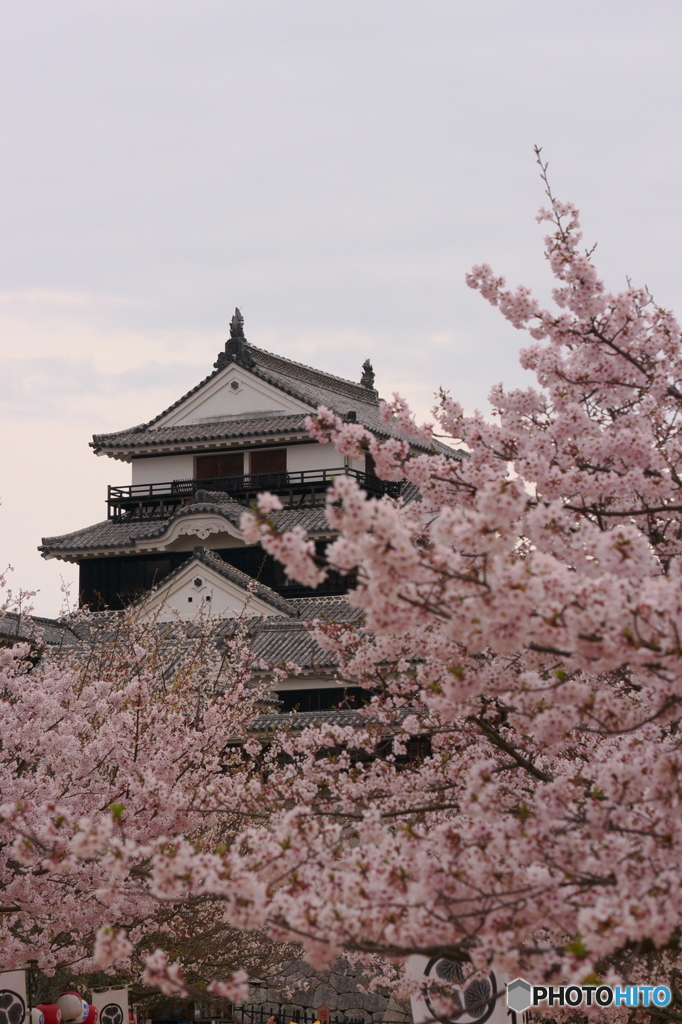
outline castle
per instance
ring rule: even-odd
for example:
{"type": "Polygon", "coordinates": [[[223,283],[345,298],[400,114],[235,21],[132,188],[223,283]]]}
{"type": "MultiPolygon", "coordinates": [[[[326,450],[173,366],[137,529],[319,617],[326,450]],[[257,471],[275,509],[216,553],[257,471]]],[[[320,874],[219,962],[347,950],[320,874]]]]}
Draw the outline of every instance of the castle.
{"type": "MultiPolygon", "coordinates": [[[[211,617],[219,636],[236,616],[249,615],[253,654],[272,664],[296,661],[304,675],[277,683],[278,713],[294,712],[301,725],[319,713],[350,714],[364,694],[356,687],[339,687],[330,658],[311,637],[305,623],[313,618],[347,619],[356,615],[344,596],[355,580],[332,573],[316,591],[297,585],[262,548],[245,543],[240,530],[240,517],[262,490],[278,494],[284,507],[271,517],[282,532],[300,523],[315,542],[320,557],[333,536],[325,516],[325,494],[332,480],[342,474],[354,477],[369,496],[400,495],[403,485],[378,480],[369,454],[359,461],[342,457],[332,444],[321,444],[311,437],[304,422],[322,404],[347,421],[358,422],[379,437],[403,436],[382,420],[372,366],[367,359],[359,382],[349,381],[257,348],[245,339],[243,317],[237,308],[231,322],[230,335],[210,374],[190,391],[145,424],[92,437],[94,453],[132,466],[131,483],[109,485],[106,520],[65,535],[44,538],[40,549],[44,557],[74,562],[79,566],[81,603],[95,610],[116,610],[135,604],[140,616],[162,622],[211,617]]],[[[429,450],[422,439],[408,438],[414,452],[429,450]]],[[[260,728],[276,727],[276,716],[266,716],[260,728]]],[[[52,627],[45,622],[42,633],[49,635],[52,627]]],[[[437,446],[451,456],[453,449],[437,446]]]]}

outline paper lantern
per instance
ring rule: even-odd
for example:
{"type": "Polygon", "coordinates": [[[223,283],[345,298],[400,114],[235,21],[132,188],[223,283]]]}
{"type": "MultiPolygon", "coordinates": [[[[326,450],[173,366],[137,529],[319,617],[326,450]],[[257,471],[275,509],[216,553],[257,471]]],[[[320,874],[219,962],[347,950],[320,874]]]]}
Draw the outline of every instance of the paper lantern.
{"type": "Polygon", "coordinates": [[[43,1011],[38,1007],[33,1007],[30,1011],[30,1024],[45,1024],[45,1017],[43,1011]]]}
{"type": "Polygon", "coordinates": [[[62,1020],[67,1024],[83,1024],[89,1010],[89,1004],[83,1000],[79,993],[72,990],[61,993],[56,1002],[62,1013],[62,1020]]]}
{"type": "Polygon", "coordinates": [[[61,1009],[55,1004],[40,1004],[35,1008],[43,1014],[44,1020],[44,1024],[61,1024],[62,1018],[61,1009]]]}
{"type": "Polygon", "coordinates": [[[96,1024],[98,1016],[98,1011],[96,1007],[90,1004],[88,1006],[88,1013],[83,1022],[83,1024],[96,1024]]]}

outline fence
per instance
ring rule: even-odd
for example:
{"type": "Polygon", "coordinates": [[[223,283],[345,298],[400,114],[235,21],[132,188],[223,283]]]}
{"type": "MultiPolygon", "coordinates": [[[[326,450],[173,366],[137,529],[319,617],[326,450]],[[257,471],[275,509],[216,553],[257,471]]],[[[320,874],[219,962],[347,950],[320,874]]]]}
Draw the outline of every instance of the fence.
{"type": "MultiPolygon", "coordinates": [[[[314,1024],[318,1019],[315,1009],[298,1007],[290,1003],[282,1004],[238,1005],[233,1006],[232,1013],[236,1024],[265,1024],[271,1016],[275,1016],[281,1024],[314,1024]]],[[[331,1015],[327,1018],[329,1024],[365,1024],[364,1018],[348,1018],[343,1016],[331,1015]]]]}
{"type": "MultiPolygon", "coordinates": [[[[266,1024],[271,1016],[276,1017],[280,1024],[314,1024],[319,1019],[314,1009],[299,1007],[292,1003],[250,1005],[225,1003],[221,1001],[214,1008],[202,1007],[201,1017],[196,1020],[194,1024],[204,1024],[208,1022],[233,1021],[237,1024],[266,1024]]],[[[365,1024],[365,1018],[350,1018],[335,1014],[326,1018],[327,1024],[365,1024]]]]}
{"type": "MultiPolygon", "coordinates": [[[[266,1024],[271,1016],[276,1017],[280,1024],[314,1024],[319,1019],[315,1009],[301,1007],[291,1003],[234,1004],[226,1000],[219,999],[196,1007],[194,1019],[184,1016],[180,1009],[148,1022],[148,1024],[266,1024]]],[[[365,1024],[365,1017],[344,1017],[337,1013],[325,1018],[324,1024],[365,1024]]],[[[383,1019],[381,1024],[408,1024],[405,1017],[393,1020],[383,1019]]]]}

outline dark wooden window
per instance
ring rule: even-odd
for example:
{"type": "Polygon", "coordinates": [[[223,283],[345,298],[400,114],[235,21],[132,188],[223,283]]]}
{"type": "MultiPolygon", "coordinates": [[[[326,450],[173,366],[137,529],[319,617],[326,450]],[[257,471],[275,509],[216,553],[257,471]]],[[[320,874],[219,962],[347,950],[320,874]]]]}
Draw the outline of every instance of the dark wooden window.
{"type": "MultiPolygon", "coordinates": [[[[317,589],[301,586],[286,576],[282,565],[269,555],[265,554],[260,546],[256,547],[247,546],[240,548],[221,549],[217,552],[226,562],[281,594],[286,597],[316,597],[334,594],[343,594],[356,586],[356,574],[352,573],[342,576],[333,571],[329,572],[327,579],[323,581],[317,589]]],[[[316,553],[323,559],[327,542],[316,542],[316,553]]]]}
{"type": "Polygon", "coordinates": [[[280,691],[275,694],[281,703],[278,709],[281,713],[287,713],[292,711],[307,712],[314,712],[328,710],[346,710],[360,707],[369,701],[371,697],[371,693],[363,688],[353,686],[344,688],[327,688],[280,691]]]}
{"type": "Polygon", "coordinates": [[[156,585],[191,556],[191,552],[170,552],[172,553],[86,559],[80,563],[80,580],[79,587],[81,604],[96,610],[105,609],[119,610],[156,585]]]}
{"type": "Polygon", "coordinates": [[[202,456],[198,456],[196,460],[196,479],[208,479],[240,476],[244,474],[244,456],[242,451],[215,454],[202,456]]]}
{"type": "Polygon", "coordinates": [[[273,474],[286,473],[287,469],[287,452],[286,448],[273,449],[251,452],[251,474],[273,474]]]}
{"type": "Polygon", "coordinates": [[[376,468],[375,463],[373,457],[370,453],[365,453],[365,473],[369,476],[376,476],[376,468]]]}

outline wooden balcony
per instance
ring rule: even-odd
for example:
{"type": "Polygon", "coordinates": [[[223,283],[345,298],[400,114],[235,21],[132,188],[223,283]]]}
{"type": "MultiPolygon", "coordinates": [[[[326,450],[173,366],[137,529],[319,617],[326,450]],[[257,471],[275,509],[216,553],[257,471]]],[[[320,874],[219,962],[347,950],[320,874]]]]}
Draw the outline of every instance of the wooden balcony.
{"type": "Polygon", "coordinates": [[[206,479],[186,479],[157,483],[108,487],[108,518],[115,521],[168,518],[184,505],[194,500],[197,491],[222,492],[246,507],[256,500],[258,494],[266,490],[277,494],[286,508],[320,507],[324,505],[326,492],[335,479],[341,475],[353,477],[370,496],[390,495],[397,498],[401,489],[400,482],[385,482],[376,477],[348,467],[275,473],[254,474],[206,479]]]}

